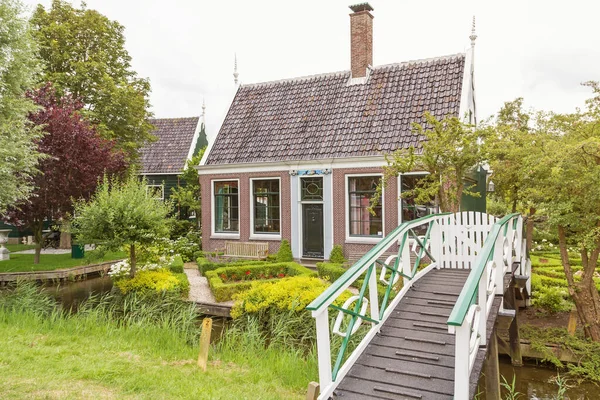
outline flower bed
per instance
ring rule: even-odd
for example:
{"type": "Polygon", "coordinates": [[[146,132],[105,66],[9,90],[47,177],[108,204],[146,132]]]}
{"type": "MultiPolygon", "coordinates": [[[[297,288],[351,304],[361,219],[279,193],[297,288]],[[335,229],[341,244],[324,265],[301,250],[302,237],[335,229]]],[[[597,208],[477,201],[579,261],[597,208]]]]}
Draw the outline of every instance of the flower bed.
{"type": "Polygon", "coordinates": [[[293,262],[285,263],[274,263],[258,265],[240,265],[218,268],[214,270],[205,272],[207,279],[217,302],[221,302],[231,300],[233,295],[240,292],[251,288],[253,283],[257,281],[270,281],[287,277],[296,276],[316,276],[316,273],[305,267],[293,262]]]}

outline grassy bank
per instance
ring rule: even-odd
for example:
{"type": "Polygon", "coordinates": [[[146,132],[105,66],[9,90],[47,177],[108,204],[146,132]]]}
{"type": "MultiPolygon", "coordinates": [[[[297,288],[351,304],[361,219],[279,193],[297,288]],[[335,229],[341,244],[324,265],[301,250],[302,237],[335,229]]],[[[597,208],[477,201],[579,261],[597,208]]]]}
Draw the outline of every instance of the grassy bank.
{"type": "Polygon", "coordinates": [[[198,330],[193,323],[193,309],[178,305],[175,312],[155,309],[156,304],[143,305],[135,301],[126,301],[118,310],[104,305],[85,308],[77,315],[67,315],[55,310],[41,314],[28,305],[31,298],[19,302],[17,307],[0,303],[0,349],[0,373],[3,399],[95,399],[99,398],[122,399],[303,399],[308,381],[316,379],[317,369],[315,357],[278,346],[266,347],[264,338],[255,331],[228,331],[218,345],[211,347],[208,372],[202,372],[196,367],[198,330]]]}
{"type": "Polygon", "coordinates": [[[0,261],[0,272],[20,272],[43,271],[48,271],[87,265],[108,261],[118,260],[126,258],[125,252],[106,252],[101,256],[94,250],[86,252],[86,257],[82,259],[72,259],[70,253],[64,254],[43,254],[41,255],[39,264],[34,264],[34,254],[11,254],[10,260],[0,261]]]}

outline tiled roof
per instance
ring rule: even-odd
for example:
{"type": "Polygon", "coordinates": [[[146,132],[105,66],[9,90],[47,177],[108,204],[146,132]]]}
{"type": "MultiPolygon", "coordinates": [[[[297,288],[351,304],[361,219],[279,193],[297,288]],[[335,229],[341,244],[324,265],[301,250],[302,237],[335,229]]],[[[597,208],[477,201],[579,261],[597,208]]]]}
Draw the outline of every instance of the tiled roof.
{"type": "Polygon", "coordinates": [[[155,126],[155,130],[151,133],[159,139],[145,146],[141,151],[142,174],[147,173],[164,173],[168,174],[181,172],[185,165],[199,120],[199,117],[192,117],[188,118],[174,118],[152,119],[148,121],[155,126]]]}
{"type": "Polygon", "coordinates": [[[366,83],[349,84],[350,71],[266,83],[240,86],[205,164],[229,164],[292,160],[310,160],[375,155],[391,152],[400,147],[418,146],[419,140],[412,133],[412,122],[424,122],[423,115],[426,110],[439,118],[449,115],[458,116],[465,59],[464,53],[445,57],[380,66],[373,69],[366,83]]]}

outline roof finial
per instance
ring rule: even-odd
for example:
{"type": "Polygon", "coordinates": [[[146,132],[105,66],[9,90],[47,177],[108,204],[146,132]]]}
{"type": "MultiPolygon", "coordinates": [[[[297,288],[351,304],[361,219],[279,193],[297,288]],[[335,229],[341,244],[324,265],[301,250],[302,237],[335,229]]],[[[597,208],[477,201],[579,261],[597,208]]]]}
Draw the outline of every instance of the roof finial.
{"type": "Polygon", "coordinates": [[[472,25],[471,35],[469,37],[471,41],[471,46],[474,47],[475,45],[475,41],[477,37],[477,36],[475,33],[475,16],[473,16],[472,25]]]}
{"type": "Polygon", "coordinates": [[[206,125],[206,121],[205,117],[206,113],[206,109],[205,100],[203,96],[202,113],[202,122],[205,126],[206,125]]]}
{"type": "Polygon", "coordinates": [[[234,78],[234,82],[236,86],[238,83],[238,79],[239,75],[237,67],[237,55],[238,54],[234,53],[234,72],[233,74],[234,78]]]}

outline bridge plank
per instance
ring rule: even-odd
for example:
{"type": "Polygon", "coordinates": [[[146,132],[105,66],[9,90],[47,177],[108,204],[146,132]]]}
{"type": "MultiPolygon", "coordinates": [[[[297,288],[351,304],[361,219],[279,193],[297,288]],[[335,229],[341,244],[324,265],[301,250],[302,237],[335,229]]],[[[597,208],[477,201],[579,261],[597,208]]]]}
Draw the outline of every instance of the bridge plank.
{"type": "Polygon", "coordinates": [[[451,269],[433,270],[418,281],[415,288],[408,291],[382,327],[380,333],[376,335],[340,383],[334,394],[334,399],[386,399],[390,400],[405,399],[449,399],[453,398],[454,358],[454,335],[448,333],[446,322],[470,271],[456,265],[451,269]]]}

